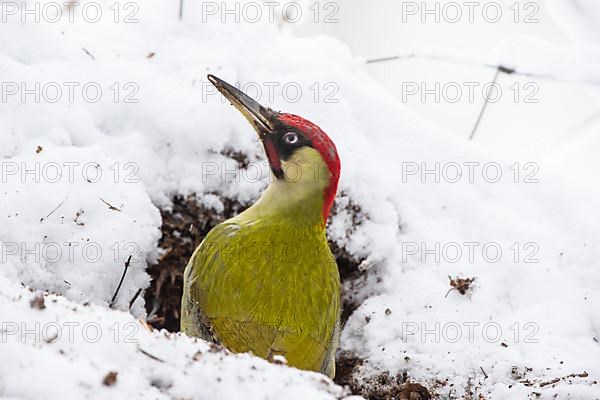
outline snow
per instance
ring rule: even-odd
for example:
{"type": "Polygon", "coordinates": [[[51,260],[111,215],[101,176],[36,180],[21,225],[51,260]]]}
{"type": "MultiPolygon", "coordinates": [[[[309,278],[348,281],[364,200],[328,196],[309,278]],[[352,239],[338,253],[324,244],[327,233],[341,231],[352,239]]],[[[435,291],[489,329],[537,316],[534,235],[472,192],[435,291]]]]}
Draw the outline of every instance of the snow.
{"type": "MultiPolygon", "coordinates": [[[[93,146],[81,148],[49,145],[44,141],[43,151],[36,155],[34,145],[27,146],[33,156],[27,156],[25,152],[3,161],[6,181],[3,186],[2,209],[4,213],[0,233],[3,241],[1,255],[4,272],[29,285],[65,295],[73,300],[99,302],[110,299],[107,295],[114,291],[128,257],[132,256],[125,286],[118,300],[119,307],[125,307],[138,288],[147,286],[149,278],[145,271],[146,263],[157,252],[153,248],[160,235],[160,216],[138,178],[124,178],[133,170],[117,163],[105,154],[103,150],[93,146]],[[111,210],[106,202],[119,210],[111,210]]],[[[134,310],[139,316],[143,308],[140,302],[134,310]]]]}
{"type": "MultiPolygon", "coordinates": [[[[353,313],[342,333],[341,347],[367,360],[357,377],[407,371],[411,379],[437,389],[439,395],[460,397],[469,384],[488,399],[525,398],[538,391],[542,398],[598,399],[600,371],[600,277],[597,221],[598,121],[591,119],[571,135],[544,137],[546,125],[574,126],[568,117],[536,127],[520,144],[507,128],[507,141],[488,128],[498,118],[519,126],[523,115],[502,114],[484,121],[482,142],[469,142],[450,120],[459,121],[451,108],[440,108],[440,115],[401,102],[397,94],[345,44],[328,36],[298,35],[308,24],[291,27],[282,22],[222,23],[219,17],[202,21],[202,3],[185,2],[183,21],[172,3],[149,0],[129,10],[121,3],[118,23],[109,2],[99,2],[104,18],[93,24],[78,16],[73,23],[64,16],[60,23],[25,21],[7,15],[0,28],[0,69],[3,81],[0,114],[0,210],[0,309],[2,313],[0,395],[19,399],[79,397],[239,398],[341,398],[349,394],[322,376],[268,363],[254,357],[211,352],[207,344],[180,335],[147,331],[135,318],[145,317],[143,296],[138,297],[128,313],[130,299],[150,285],[146,267],[157,258],[161,222],[158,207],[167,207],[172,193],[200,193],[203,202],[217,211],[223,207],[218,195],[251,202],[268,183],[268,168],[252,130],[206,81],[207,72],[245,86],[249,94],[271,107],[302,115],[319,124],[336,142],[342,161],[341,192],[360,207],[365,218],[355,227],[348,212],[341,212],[330,225],[330,236],[364,263],[370,274],[363,304],[353,313]],[[95,344],[77,328],[72,341],[65,334],[66,322],[98,326],[102,335],[95,344]],[[450,290],[448,276],[475,277],[474,287],[465,295],[450,290]],[[259,175],[237,169],[235,161],[222,154],[224,150],[244,152],[259,175]],[[441,249],[463,251],[458,261],[431,253],[438,242],[441,249]],[[132,260],[112,310],[108,307],[130,255],[132,260]],[[55,329],[58,323],[64,334],[47,344],[41,328],[55,329]],[[46,309],[38,309],[29,303],[44,290],[46,309]],[[113,387],[101,383],[109,371],[119,372],[113,387]],[[539,384],[586,371],[588,377],[571,377],[550,385],[539,384]],[[63,93],[55,103],[51,101],[58,86],[63,93]],[[503,252],[497,262],[490,262],[498,248],[503,252]],[[97,102],[91,101],[98,86],[102,92],[97,102]],[[124,23],[131,11],[138,22],[124,23]],[[24,327],[40,334],[22,336],[24,327]],[[75,82],[72,100],[67,82],[75,82]],[[453,385],[435,386],[436,379],[453,385]],[[457,167],[463,174],[453,183],[457,167]],[[475,249],[471,261],[467,242],[475,249]],[[503,175],[493,183],[497,168],[503,175]]],[[[549,2],[542,14],[554,21],[549,29],[567,49],[573,36],[593,50],[597,44],[591,15],[577,28],[583,17],[572,8],[566,18],[557,3],[549,2]]],[[[499,33],[494,40],[498,54],[533,68],[537,60],[562,58],[553,45],[531,57],[499,33]]],[[[586,97],[568,92],[578,102],[555,105],[576,113],[580,107],[598,108],[594,90],[585,89],[586,97]]],[[[419,65],[400,68],[419,75],[419,65]]],[[[491,71],[473,67],[479,77],[491,71]]],[[[342,29],[344,24],[319,27],[342,29]]],[[[420,44],[413,38],[406,48],[420,44]]]]}
{"type": "Polygon", "coordinates": [[[42,294],[29,292],[1,276],[0,305],[3,311],[2,330],[3,363],[0,367],[0,395],[16,399],[57,398],[115,398],[120,399],[152,397],[158,399],[187,398],[235,398],[242,394],[249,399],[281,398],[300,399],[308,398],[323,399],[341,398],[344,391],[320,374],[282,368],[250,355],[232,355],[211,349],[206,343],[180,335],[148,330],[128,313],[109,310],[101,306],[75,304],[63,297],[45,294],[44,309],[30,308],[30,301],[42,294]],[[116,381],[111,385],[102,383],[109,372],[117,372],[116,381]]]}

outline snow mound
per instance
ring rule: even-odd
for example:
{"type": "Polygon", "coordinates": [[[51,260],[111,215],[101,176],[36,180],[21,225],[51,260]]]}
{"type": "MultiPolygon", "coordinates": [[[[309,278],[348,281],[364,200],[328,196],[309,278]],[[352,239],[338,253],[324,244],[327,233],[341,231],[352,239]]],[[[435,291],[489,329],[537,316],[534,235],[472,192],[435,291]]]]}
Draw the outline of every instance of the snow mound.
{"type": "Polygon", "coordinates": [[[322,375],[278,366],[249,355],[234,355],[182,335],[148,330],[128,313],[108,310],[104,307],[74,303],[63,297],[32,292],[18,286],[12,281],[0,276],[0,307],[3,311],[2,330],[3,363],[0,367],[0,396],[17,399],[60,398],[120,399],[149,397],[159,399],[187,398],[192,399],[217,398],[243,398],[252,399],[277,398],[302,399],[339,399],[344,397],[344,390],[322,375]]]}
{"type": "Polygon", "coordinates": [[[543,398],[597,399],[600,374],[600,288],[598,206],[596,127],[535,159],[500,158],[413,115],[371,77],[342,44],[328,37],[295,38],[273,24],[222,23],[218,18],[202,24],[197,6],[187,5],[181,22],[172,3],[148,0],[134,9],[137,23],[114,22],[109,2],[99,2],[107,17],[95,24],[85,20],[31,23],[12,17],[0,27],[0,68],[5,83],[0,118],[1,191],[0,240],[0,303],[8,346],[4,346],[0,378],[3,394],[12,398],[129,397],[136,395],[171,398],[338,398],[345,393],[319,375],[271,365],[248,355],[212,354],[206,344],[176,335],[145,332],[128,313],[108,309],[130,255],[129,267],[113,307],[144,316],[144,300],[135,295],[150,284],[146,266],[161,256],[156,248],[161,222],[157,207],[168,207],[172,194],[195,194],[218,209],[218,196],[249,202],[268,184],[268,169],[252,130],[206,81],[207,72],[246,87],[248,93],[272,108],[300,114],[319,124],[336,141],[342,161],[341,193],[361,210],[360,222],[344,211],[330,224],[330,236],[361,262],[372,295],[351,316],[343,332],[341,346],[365,361],[351,372],[358,381],[383,373],[401,374],[426,385],[440,396],[460,398],[468,387],[487,398],[523,398],[537,392],[543,398]],[[97,344],[83,338],[46,340],[12,333],[15,323],[28,329],[37,322],[46,327],[54,323],[96,323],[102,334],[97,344]],[[42,303],[20,285],[54,292],[42,303]],[[227,153],[240,151],[254,166],[244,169],[227,153]],[[459,278],[475,278],[471,287],[449,291],[459,278]],[[136,343],[126,343],[126,329],[135,329],[136,343]]]}

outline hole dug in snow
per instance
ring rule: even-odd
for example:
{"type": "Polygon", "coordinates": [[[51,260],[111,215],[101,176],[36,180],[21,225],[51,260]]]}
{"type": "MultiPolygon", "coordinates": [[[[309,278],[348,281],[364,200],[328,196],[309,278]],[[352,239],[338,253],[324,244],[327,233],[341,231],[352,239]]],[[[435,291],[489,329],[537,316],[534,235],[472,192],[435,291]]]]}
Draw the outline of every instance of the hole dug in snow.
{"type": "MultiPolygon", "coordinates": [[[[180,322],[180,306],[183,282],[183,271],[192,253],[210,230],[219,223],[241,212],[250,205],[214,194],[209,194],[212,198],[210,203],[214,204],[215,198],[222,202],[218,212],[214,207],[205,205],[201,198],[193,196],[174,195],[170,209],[161,209],[162,221],[162,237],[159,242],[162,253],[157,264],[149,266],[148,271],[152,278],[151,286],[144,292],[148,316],[147,323],[157,329],[165,329],[171,332],[179,332],[180,322]]],[[[342,285],[342,321],[344,322],[366,297],[365,290],[368,272],[359,268],[362,261],[355,258],[342,246],[330,240],[330,246],[338,264],[342,285]]],[[[341,201],[337,200],[332,210],[332,215],[342,212],[349,213],[353,225],[358,225],[363,217],[359,208],[343,195],[341,201]]],[[[346,233],[348,238],[357,226],[350,226],[346,233]]],[[[343,377],[345,368],[342,364],[339,375],[343,377]]]]}
{"type": "MultiPolygon", "coordinates": [[[[180,331],[180,306],[183,283],[183,271],[195,249],[214,226],[240,213],[250,205],[215,193],[210,193],[203,196],[190,196],[174,195],[171,200],[171,207],[161,209],[162,222],[162,237],[159,242],[162,253],[157,264],[149,266],[148,271],[152,278],[151,285],[145,292],[145,298],[149,324],[156,329],[165,329],[171,332],[180,331]]],[[[345,243],[368,216],[353,202],[348,194],[342,191],[338,195],[331,211],[332,218],[340,218],[344,223],[343,228],[335,233],[336,240],[330,240],[330,247],[337,261],[342,285],[342,324],[352,313],[368,296],[366,288],[369,271],[359,267],[364,260],[355,258],[341,243],[345,243]]],[[[222,154],[237,161],[240,168],[244,168],[249,164],[245,154],[227,151],[222,154]]],[[[344,366],[345,361],[342,357],[338,375],[343,381],[344,371],[353,372],[344,366]]],[[[333,229],[330,222],[328,231],[333,229]]]]}
{"type": "Polygon", "coordinates": [[[193,196],[185,197],[177,195],[172,198],[172,204],[170,209],[161,209],[162,222],[162,236],[159,243],[162,253],[157,264],[149,266],[148,272],[152,278],[151,285],[145,292],[145,299],[148,316],[147,323],[158,329],[165,329],[172,332],[179,332],[180,322],[180,309],[183,284],[183,272],[194,250],[210,230],[219,223],[243,211],[248,206],[236,201],[225,198],[220,198],[223,207],[221,212],[206,206],[197,198],[193,196]]]}
{"type": "MultiPolygon", "coordinates": [[[[145,292],[145,298],[149,324],[158,329],[165,329],[172,332],[179,332],[180,318],[180,310],[183,282],[183,271],[194,250],[210,230],[216,225],[238,214],[250,205],[214,194],[207,195],[216,198],[222,203],[221,211],[206,205],[197,196],[174,195],[170,209],[161,209],[162,225],[162,237],[159,242],[162,253],[157,263],[147,269],[152,278],[151,285],[145,292]]],[[[346,321],[349,316],[362,302],[367,295],[361,294],[366,284],[367,271],[362,271],[359,266],[363,260],[358,260],[339,244],[330,241],[330,246],[338,264],[342,285],[342,322],[346,321]]],[[[332,215],[342,211],[348,212],[348,202],[344,201],[345,207],[333,206],[332,215]]],[[[358,213],[361,209],[351,203],[351,209],[358,213]]],[[[349,229],[347,235],[354,231],[349,229]]],[[[360,223],[353,219],[352,223],[360,223]]]]}
{"type": "MultiPolygon", "coordinates": [[[[201,197],[174,195],[170,209],[161,209],[162,221],[162,236],[159,245],[163,252],[156,264],[149,267],[148,271],[152,278],[151,287],[145,291],[145,297],[148,316],[147,323],[158,329],[165,329],[171,332],[179,331],[180,308],[183,280],[183,271],[192,253],[210,230],[219,223],[238,214],[250,205],[215,194],[208,194],[210,202],[203,202],[201,197]],[[212,205],[216,199],[221,203],[218,212],[212,205]]],[[[367,362],[346,351],[340,351],[337,356],[336,377],[335,382],[350,389],[353,394],[357,394],[369,399],[425,400],[433,398],[425,387],[410,381],[406,375],[393,376],[388,372],[366,377],[361,372],[362,365],[367,362]]],[[[338,241],[330,241],[330,247],[337,261],[342,284],[342,324],[369,295],[367,288],[368,275],[378,271],[360,268],[364,260],[357,259],[338,243],[340,235],[338,231],[338,241]]],[[[353,203],[347,194],[341,191],[332,209],[332,216],[342,218],[349,222],[341,240],[348,239],[367,216],[363,214],[359,206],[353,203]]]]}

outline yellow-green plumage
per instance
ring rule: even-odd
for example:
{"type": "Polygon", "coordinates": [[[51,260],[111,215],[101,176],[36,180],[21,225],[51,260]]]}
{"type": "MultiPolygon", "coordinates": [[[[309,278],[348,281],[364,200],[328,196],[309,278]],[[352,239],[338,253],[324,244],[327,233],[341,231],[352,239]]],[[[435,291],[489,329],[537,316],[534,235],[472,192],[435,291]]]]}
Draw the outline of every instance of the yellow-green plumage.
{"type": "Polygon", "coordinates": [[[329,179],[326,173],[315,180],[315,171],[325,171],[324,164],[318,152],[308,147],[297,151],[283,166],[294,165],[294,178],[274,180],[258,202],[241,214],[215,227],[196,250],[185,270],[181,328],[186,334],[217,340],[234,352],[249,352],[267,359],[275,355],[283,355],[292,367],[322,372],[333,378],[335,372],[335,353],[339,336],[340,286],[338,269],[327,243],[323,218],[323,191],[329,179]]]}

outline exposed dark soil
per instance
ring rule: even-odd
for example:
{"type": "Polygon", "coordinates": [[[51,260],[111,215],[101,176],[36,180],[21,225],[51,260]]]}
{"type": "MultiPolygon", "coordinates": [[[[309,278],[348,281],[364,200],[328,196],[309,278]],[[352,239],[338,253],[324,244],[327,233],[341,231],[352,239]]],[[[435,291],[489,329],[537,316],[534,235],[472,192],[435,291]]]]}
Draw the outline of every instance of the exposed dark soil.
{"type": "Polygon", "coordinates": [[[336,367],[337,367],[335,380],[339,385],[348,386],[353,394],[360,395],[369,400],[429,400],[433,398],[431,393],[425,387],[420,384],[412,382],[406,374],[400,374],[393,376],[386,372],[365,378],[357,378],[359,370],[366,364],[366,361],[360,358],[354,353],[346,351],[342,351],[338,353],[336,367]]]}
{"type": "Polygon", "coordinates": [[[172,332],[179,331],[180,323],[180,308],[183,284],[183,272],[192,253],[209,231],[217,224],[237,214],[248,206],[225,198],[221,198],[224,208],[222,212],[218,212],[201,204],[195,197],[185,197],[177,195],[172,198],[172,209],[161,209],[162,222],[162,236],[159,242],[159,247],[164,250],[157,263],[147,269],[152,278],[151,287],[145,291],[145,298],[149,324],[158,329],[165,329],[172,332]]]}

